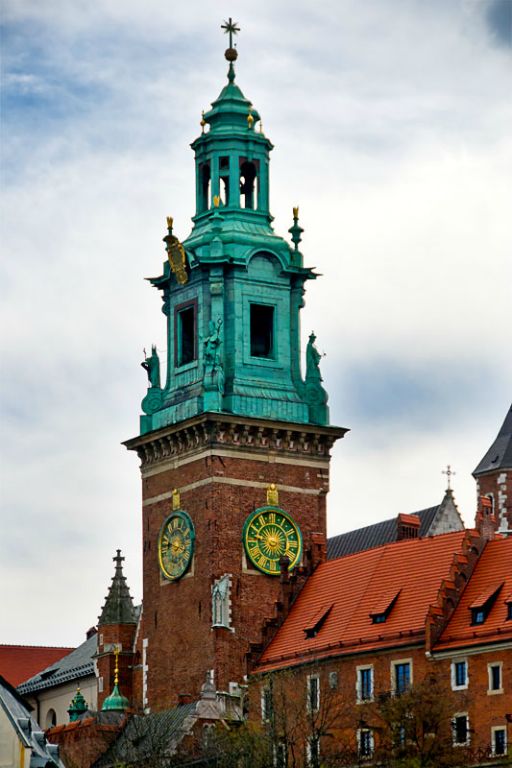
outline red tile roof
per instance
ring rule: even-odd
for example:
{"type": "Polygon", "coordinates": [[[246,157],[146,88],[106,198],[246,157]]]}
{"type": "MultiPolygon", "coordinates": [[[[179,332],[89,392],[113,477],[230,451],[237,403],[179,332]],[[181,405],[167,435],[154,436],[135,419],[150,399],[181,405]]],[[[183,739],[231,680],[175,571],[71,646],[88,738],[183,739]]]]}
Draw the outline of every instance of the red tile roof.
{"type": "Polygon", "coordinates": [[[73,648],[37,646],[7,645],[0,644],[0,673],[9,683],[15,687],[52,664],[58,661],[73,650],[73,648]]]}
{"type": "Polygon", "coordinates": [[[391,647],[423,641],[427,609],[436,601],[442,580],[448,577],[455,553],[460,553],[465,531],[458,531],[429,538],[405,540],[322,563],[307,581],[281,628],[263,653],[256,671],[262,671],[301,663],[311,655],[318,657],[346,654],[383,647],[391,647]],[[332,602],[333,606],[317,635],[307,639],[304,630],[318,609],[332,602]],[[388,602],[399,592],[398,597],[385,622],[373,624],[370,614],[377,605],[388,602]]]}
{"type": "Polygon", "coordinates": [[[490,643],[512,641],[512,621],[507,619],[507,597],[512,591],[512,537],[497,538],[487,544],[477,564],[470,580],[453,615],[433,650],[437,651],[462,646],[471,646],[490,643]],[[480,602],[482,597],[491,596],[502,583],[503,585],[483,624],[472,625],[471,606],[480,602]]]}

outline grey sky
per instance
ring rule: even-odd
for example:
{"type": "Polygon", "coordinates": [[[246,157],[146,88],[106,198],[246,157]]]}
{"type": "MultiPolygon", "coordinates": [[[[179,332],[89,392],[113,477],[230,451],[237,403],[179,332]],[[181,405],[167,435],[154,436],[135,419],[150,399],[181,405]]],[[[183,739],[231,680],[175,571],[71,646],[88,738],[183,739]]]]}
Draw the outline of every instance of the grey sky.
{"type": "Polygon", "coordinates": [[[494,437],[510,403],[512,371],[510,348],[511,307],[510,174],[512,167],[510,81],[511,47],[507,39],[507,5],[497,0],[403,0],[255,3],[240,0],[232,7],[199,1],[185,8],[162,2],[11,2],[4,9],[3,131],[2,384],[3,463],[0,556],[3,620],[0,642],[77,644],[97,617],[112,574],[112,557],[117,546],[126,554],[126,572],[135,598],[140,600],[140,495],[137,459],[119,444],[136,433],[146,376],[139,365],[143,347],[166,346],[159,296],[142,278],[160,272],[166,214],[173,214],[178,236],[188,234],[194,201],[192,140],[198,135],[200,115],[226,82],[221,21],[232,14],[241,26],[236,80],[257,108],[273,144],[271,198],[276,231],[284,235],[291,223],[291,205],[300,205],[305,261],[324,275],[309,287],[303,318],[303,337],[313,328],[325,357],[322,365],[334,422],[352,430],[335,450],[328,530],[334,533],[439,502],[446,483],[440,471],[451,462],[457,500],[468,524],[473,520],[475,501],[471,472],[494,437]]]}

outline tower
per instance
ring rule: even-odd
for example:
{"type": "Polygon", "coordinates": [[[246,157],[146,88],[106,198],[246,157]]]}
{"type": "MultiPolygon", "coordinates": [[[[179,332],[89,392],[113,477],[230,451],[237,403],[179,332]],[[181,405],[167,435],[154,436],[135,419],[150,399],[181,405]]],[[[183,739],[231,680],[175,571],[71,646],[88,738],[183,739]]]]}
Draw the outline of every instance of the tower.
{"type": "Polygon", "coordinates": [[[477,514],[481,523],[486,517],[490,520],[492,527],[502,533],[512,533],[512,406],[511,406],[496,438],[472,474],[477,484],[478,509],[477,514]]]}
{"type": "Polygon", "coordinates": [[[243,680],[251,651],[260,644],[283,603],[289,576],[298,581],[325,556],[326,524],[325,496],[328,490],[330,448],[347,430],[329,426],[327,395],[322,385],[314,333],[306,348],[306,377],[301,376],[299,316],[306,282],[316,276],[302,261],[298,208],[293,211],[292,245],[274,233],[269,206],[269,154],[273,146],[262,130],[260,116],[235,82],[233,35],[239,30],[230,18],[224,28],[229,35],[227,83],[200,123],[202,131],[194,143],[196,178],[196,211],[191,234],[181,243],[169,216],[164,240],[168,257],[161,275],[149,280],[161,293],[167,324],[166,382],[162,387],[157,349],[141,363],[148,373],[149,387],[143,402],[139,436],[125,442],[141,459],[143,499],[143,590],[144,706],[158,710],[175,704],[181,694],[197,695],[207,675],[219,691],[243,680]]]}

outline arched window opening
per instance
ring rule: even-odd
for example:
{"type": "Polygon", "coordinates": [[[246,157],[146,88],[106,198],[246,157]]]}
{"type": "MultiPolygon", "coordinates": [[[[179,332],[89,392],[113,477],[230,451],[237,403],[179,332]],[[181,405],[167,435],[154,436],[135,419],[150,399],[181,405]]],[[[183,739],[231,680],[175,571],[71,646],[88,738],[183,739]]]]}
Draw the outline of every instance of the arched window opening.
{"type": "Polygon", "coordinates": [[[200,166],[200,212],[203,212],[209,209],[210,201],[211,180],[210,163],[206,163],[200,166]]]}
{"type": "Polygon", "coordinates": [[[255,209],[257,190],[257,167],[256,162],[241,159],[240,164],[240,207],[247,209],[255,209]]]}
{"type": "Polygon", "coordinates": [[[219,194],[222,205],[229,205],[230,184],[229,173],[229,157],[220,157],[219,164],[219,171],[220,185],[219,194]]]}
{"type": "Polygon", "coordinates": [[[45,729],[47,729],[53,727],[57,725],[57,720],[56,713],[54,709],[50,708],[47,713],[46,716],[45,725],[45,729]]]}
{"type": "Polygon", "coordinates": [[[494,497],[492,493],[488,493],[484,498],[488,500],[488,503],[484,505],[484,512],[486,516],[490,516],[494,514],[494,497]]]}

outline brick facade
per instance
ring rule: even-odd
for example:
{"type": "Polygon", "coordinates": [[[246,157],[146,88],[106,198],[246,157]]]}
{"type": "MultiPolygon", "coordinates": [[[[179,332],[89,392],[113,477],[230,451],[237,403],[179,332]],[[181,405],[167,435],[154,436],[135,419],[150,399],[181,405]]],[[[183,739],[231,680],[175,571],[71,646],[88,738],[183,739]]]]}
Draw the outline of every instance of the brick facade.
{"type": "Polygon", "coordinates": [[[303,561],[296,588],[300,586],[316,553],[325,558],[326,516],[325,502],[329,480],[329,452],[334,439],[342,436],[345,430],[284,424],[209,415],[155,434],[130,441],[127,447],[137,449],[142,461],[143,509],[143,640],[146,644],[146,672],[147,704],[153,711],[176,705],[180,694],[198,695],[207,675],[212,673],[217,690],[227,690],[230,682],[242,682],[247,672],[247,657],[252,647],[262,642],[265,623],[274,618],[285,597],[279,576],[266,576],[247,563],[242,541],[242,528],[249,514],[266,503],[266,488],[273,482],[279,489],[279,505],[299,524],[303,538],[303,561]],[[195,550],[193,560],[186,574],[177,581],[167,581],[158,569],[157,540],[163,522],[171,510],[172,491],[176,488],[181,492],[181,508],[191,516],[195,529],[195,550]],[[212,627],[211,595],[213,582],[229,573],[231,596],[231,627],[212,627]]]}

